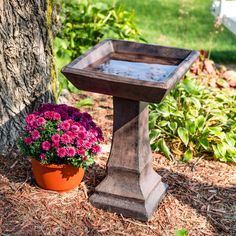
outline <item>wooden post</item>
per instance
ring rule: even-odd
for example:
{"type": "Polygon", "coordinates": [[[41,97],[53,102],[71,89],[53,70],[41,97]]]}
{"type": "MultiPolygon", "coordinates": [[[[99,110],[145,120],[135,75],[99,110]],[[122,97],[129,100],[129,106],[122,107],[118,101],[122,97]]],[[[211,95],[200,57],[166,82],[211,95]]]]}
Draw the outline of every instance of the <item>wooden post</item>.
{"type": "Polygon", "coordinates": [[[127,216],[146,221],[148,220],[156,208],[166,191],[167,185],[161,182],[161,177],[153,170],[152,163],[152,158],[148,133],[148,103],[115,97],[113,98],[114,110],[113,139],[112,147],[107,167],[107,177],[97,186],[96,191],[90,198],[90,200],[96,207],[105,209],[109,211],[116,212],[127,216]]]}

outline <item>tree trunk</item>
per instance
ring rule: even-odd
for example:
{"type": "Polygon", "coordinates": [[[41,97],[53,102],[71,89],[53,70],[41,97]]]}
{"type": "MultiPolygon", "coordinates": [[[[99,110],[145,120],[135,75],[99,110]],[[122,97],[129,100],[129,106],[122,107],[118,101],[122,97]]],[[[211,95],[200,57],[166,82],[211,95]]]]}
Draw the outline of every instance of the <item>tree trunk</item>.
{"type": "Polygon", "coordinates": [[[35,109],[43,102],[51,102],[53,97],[50,88],[51,75],[53,70],[52,55],[52,38],[50,33],[51,17],[51,4],[45,0],[0,0],[0,153],[3,154],[15,143],[20,131],[24,125],[24,117],[35,109]]]}

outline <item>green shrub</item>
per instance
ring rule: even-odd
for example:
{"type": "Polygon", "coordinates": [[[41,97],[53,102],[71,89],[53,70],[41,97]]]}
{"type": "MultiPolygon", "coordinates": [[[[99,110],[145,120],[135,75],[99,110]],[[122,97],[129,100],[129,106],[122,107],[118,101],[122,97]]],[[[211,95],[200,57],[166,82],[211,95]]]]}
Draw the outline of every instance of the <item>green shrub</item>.
{"type": "Polygon", "coordinates": [[[61,29],[54,39],[54,50],[56,57],[56,64],[58,69],[59,81],[59,94],[62,88],[66,88],[72,92],[78,91],[66,80],[60,72],[62,66],[79,56],[103,39],[107,38],[126,39],[140,41],[140,40],[144,41],[134,23],[134,13],[127,11],[120,7],[116,8],[110,6],[104,3],[97,3],[95,4],[88,1],[64,0],[55,1],[59,15],[61,25],[61,29]]]}
{"type": "Polygon", "coordinates": [[[190,161],[194,155],[200,157],[204,156],[209,158],[213,157],[218,160],[225,162],[236,162],[236,90],[221,90],[203,86],[198,83],[193,77],[187,76],[184,80],[180,82],[160,104],[150,104],[150,115],[149,122],[151,146],[153,150],[159,151],[171,158],[176,157],[186,161],[190,161]]]}

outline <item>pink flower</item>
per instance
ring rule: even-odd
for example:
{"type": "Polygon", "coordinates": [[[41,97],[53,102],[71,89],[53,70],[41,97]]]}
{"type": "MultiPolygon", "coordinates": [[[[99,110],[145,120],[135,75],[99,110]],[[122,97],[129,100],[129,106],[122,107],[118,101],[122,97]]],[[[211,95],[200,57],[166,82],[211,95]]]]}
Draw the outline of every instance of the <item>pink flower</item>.
{"type": "Polygon", "coordinates": [[[70,124],[69,120],[65,120],[67,121],[63,121],[60,125],[60,128],[65,131],[68,131],[70,128],[70,124]]]}
{"type": "Polygon", "coordinates": [[[25,120],[28,124],[32,122],[33,121],[35,121],[36,115],[35,114],[32,114],[28,115],[25,119],[25,120]]]}
{"type": "Polygon", "coordinates": [[[66,155],[66,149],[64,148],[58,148],[57,151],[57,155],[60,157],[65,157],[66,155]]]}
{"type": "Polygon", "coordinates": [[[69,135],[67,134],[63,134],[60,139],[61,139],[62,143],[65,144],[71,143],[72,140],[71,139],[69,135]]]}
{"type": "Polygon", "coordinates": [[[40,132],[37,130],[33,130],[31,134],[32,135],[32,139],[34,140],[38,140],[36,139],[40,138],[40,132]]]}
{"type": "Polygon", "coordinates": [[[81,139],[77,139],[76,142],[76,146],[77,148],[81,148],[83,144],[83,140],[81,139]]]}
{"type": "Polygon", "coordinates": [[[68,157],[72,157],[75,156],[76,152],[75,148],[73,147],[68,147],[67,146],[66,151],[68,157]]]}
{"type": "Polygon", "coordinates": [[[86,134],[85,132],[81,132],[77,134],[77,137],[83,140],[84,138],[85,140],[86,134]]]}
{"type": "Polygon", "coordinates": [[[83,142],[83,147],[86,149],[90,149],[92,145],[92,143],[87,140],[83,142]]]}
{"type": "Polygon", "coordinates": [[[79,126],[79,132],[84,133],[86,132],[86,130],[83,126],[79,126]]]}
{"type": "Polygon", "coordinates": [[[55,143],[59,143],[60,139],[60,135],[58,134],[54,134],[53,136],[52,134],[51,140],[55,143]]]}
{"type": "Polygon", "coordinates": [[[79,126],[75,125],[72,125],[71,127],[71,131],[75,132],[79,132],[80,130],[79,126]]]}
{"type": "Polygon", "coordinates": [[[94,145],[92,148],[92,152],[96,154],[97,154],[101,152],[101,147],[98,145],[94,145]]]}
{"type": "Polygon", "coordinates": [[[60,146],[59,142],[53,142],[52,145],[52,147],[59,148],[57,147],[61,147],[60,146]]]}
{"type": "Polygon", "coordinates": [[[48,111],[44,112],[44,118],[49,119],[49,120],[53,119],[54,113],[53,111],[48,111]]]}
{"type": "Polygon", "coordinates": [[[36,119],[36,124],[39,126],[41,126],[45,124],[46,122],[46,120],[42,117],[40,117],[36,119]]]}
{"type": "Polygon", "coordinates": [[[32,143],[32,139],[30,137],[26,137],[25,139],[24,137],[24,142],[28,145],[30,145],[32,143]]]}
{"type": "Polygon", "coordinates": [[[71,139],[72,140],[76,137],[75,133],[74,133],[71,131],[67,131],[66,133],[71,139]]]}
{"type": "Polygon", "coordinates": [[[41,153],[43,154],[40,154],[41,161],[42,160],[46,159],[45,158],[45,154],[41,153]]]}
{"type": "Polygon", "coordinates": [[[61,115],[59,113],[55,112],[54,112],[53,116],[53,120],[60,120],[61,119],[61,115]]]}
{"type": "Polygon", "coordinates": [[[85,153],[85,149],[81,148],[77,150],[77,153],[79,156],[83,156],[85,153]]]}
{"type": "Polygon", "coordinates": [[[46,151],[48,151],[50,149],[51,145],[49,141],[44,141],[42,144],[42,149],[46,151]]]}

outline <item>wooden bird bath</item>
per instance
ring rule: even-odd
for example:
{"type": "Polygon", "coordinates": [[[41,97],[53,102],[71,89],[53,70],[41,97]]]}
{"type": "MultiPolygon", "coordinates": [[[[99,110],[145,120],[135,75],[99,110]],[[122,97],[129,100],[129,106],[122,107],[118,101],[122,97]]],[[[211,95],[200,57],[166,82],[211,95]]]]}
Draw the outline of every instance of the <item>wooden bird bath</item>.
{"type": "Polygon", "coordinates": [[[90,198],[91,203],[97,207],[145,221],[149,219],[167,190],[167,185],[161,181],[161,177],[153,170],[152,163],[152,155],[149,142],[148,127],[148,102],[153,102],[158,103],[167,95],[169,91],[181,78],[188,70],[192,64],[198,57],[198,52],[190,50],[173,48],[127,41],[115,40],[105,40],[97,45],[85,54],[75,60],[63,68],[62,72],[77,88],[88,91],[111,95],[113,96],[113,103],[114,113],[112,146],[107,166],[107,175],[103,181],[96,187],[96,191],[90,198]]]}

